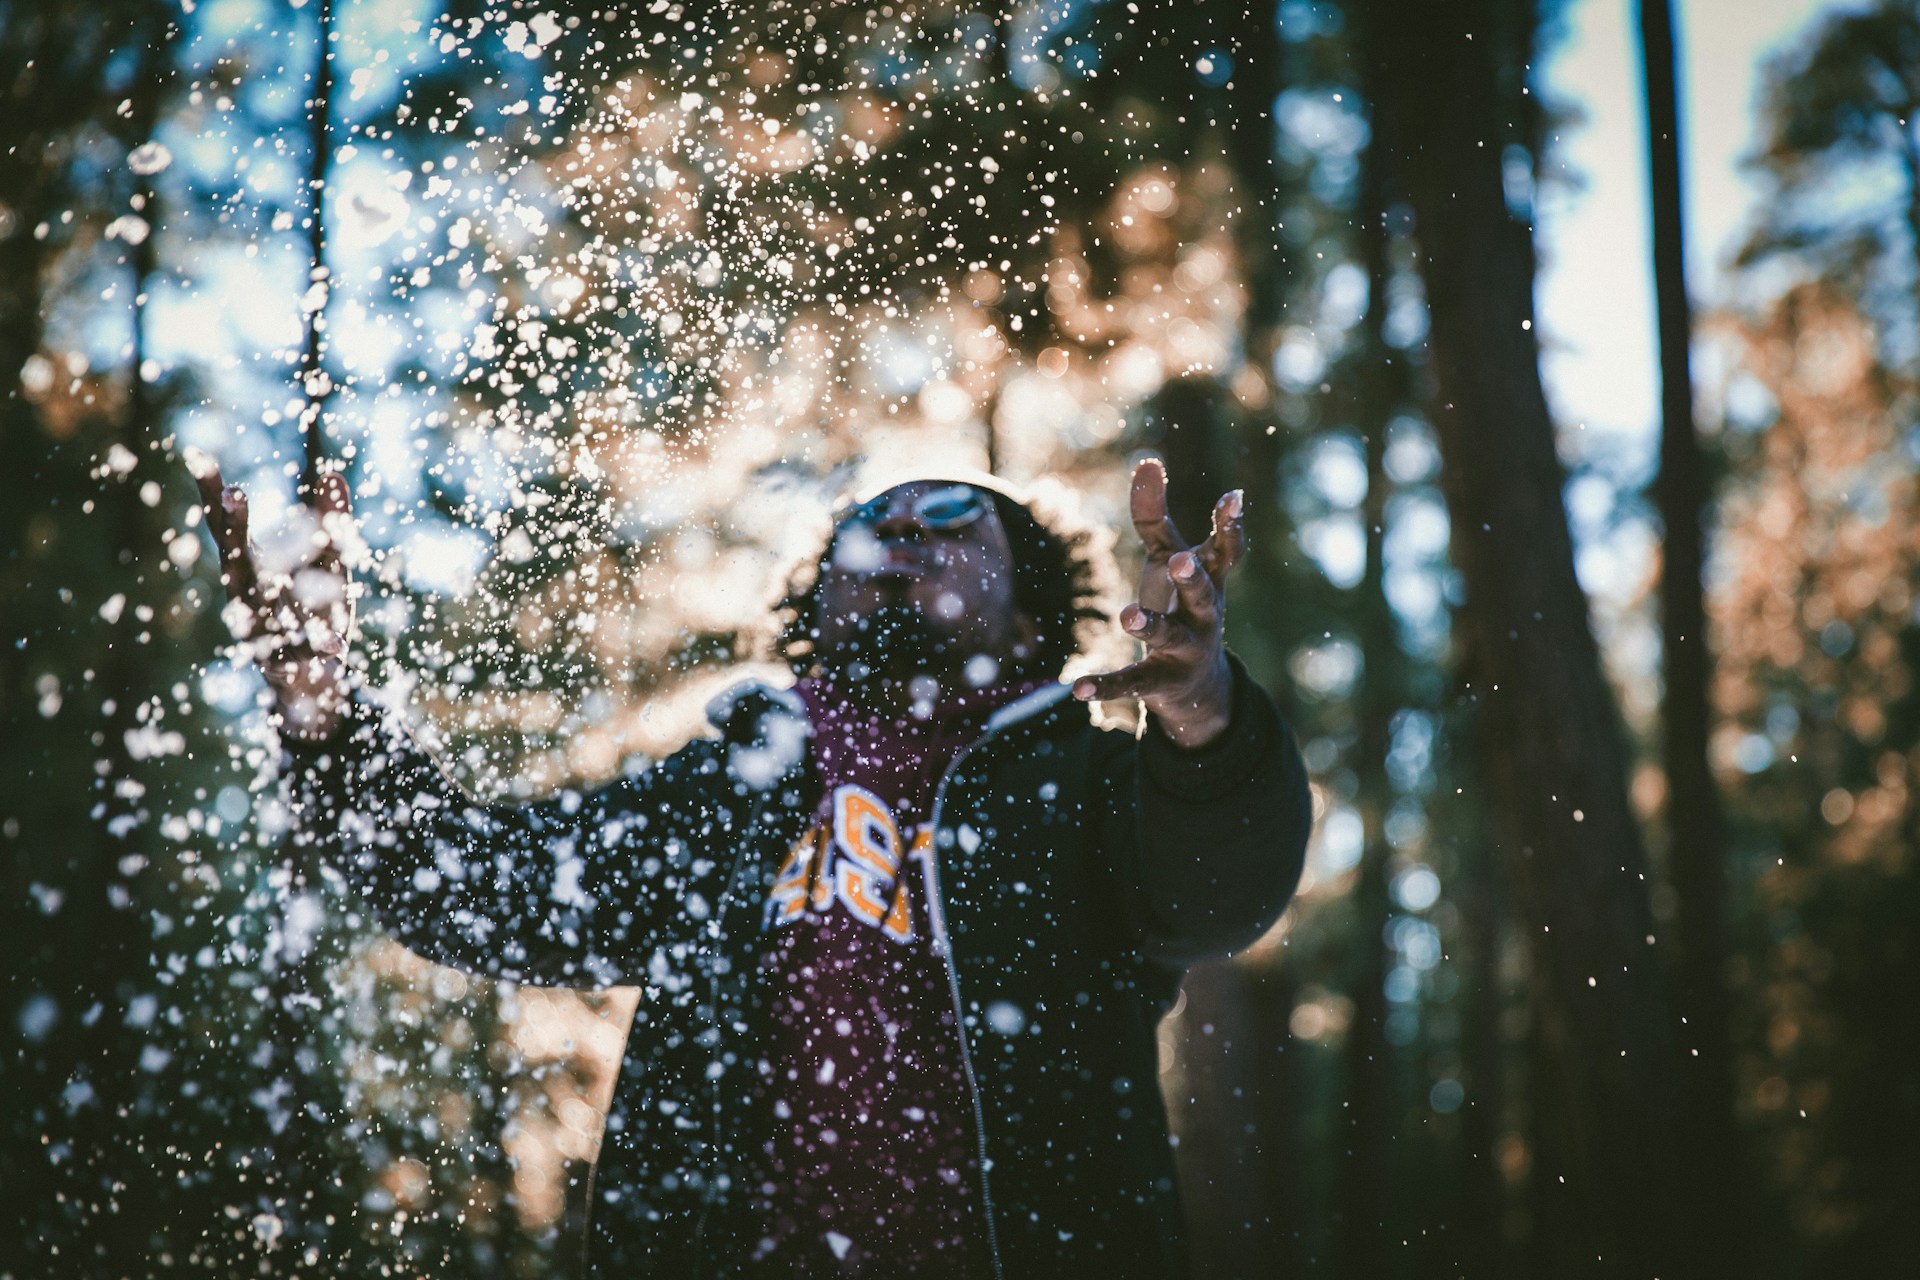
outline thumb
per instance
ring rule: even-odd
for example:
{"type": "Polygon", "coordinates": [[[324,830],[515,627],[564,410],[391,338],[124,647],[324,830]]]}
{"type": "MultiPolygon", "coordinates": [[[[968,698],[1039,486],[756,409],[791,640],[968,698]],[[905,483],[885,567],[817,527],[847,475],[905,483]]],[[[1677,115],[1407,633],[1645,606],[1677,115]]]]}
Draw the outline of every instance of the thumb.
{"type": "Polygon", "coordinates": [[[320,534],[313,563],[315,567],[337,575],[344,575],[349,567],[364,568],[366,561],[366,548],[354,518],[350,489],[344,476],[334,471],[321,476],[315,484],[310,507],[320,534]]]}
{"type": "Polygon", "coordinates": [[[345,477],[337,472],[327,472],[318,479],[314,496],[313,509],[323,522],[330,516],[352,516],[351,492],[345,477]]]}

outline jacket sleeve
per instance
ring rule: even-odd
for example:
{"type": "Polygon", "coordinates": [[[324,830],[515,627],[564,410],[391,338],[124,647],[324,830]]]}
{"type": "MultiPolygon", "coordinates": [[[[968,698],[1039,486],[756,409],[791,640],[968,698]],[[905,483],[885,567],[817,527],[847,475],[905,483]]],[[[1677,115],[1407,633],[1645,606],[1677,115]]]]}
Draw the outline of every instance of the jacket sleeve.
{"type": "Polygon", "coordinates": [[[1105,838],[1127,903],[1125,913],[1136,946],[1146,958],[1178,968],[1250,945],[1275,923],[1289,902],[1301,876],[1313,816],[1306,771],[1291,731],[1267,694],[1230,655],[1234,687],[1230,725],[1217,740],[1192,751],[1175,745],[1149,717],[1144,734],[1133,742],[1118,734],[1120,748],[1104,750],[1096,785],[1107,790],[1101,813],[1111,816],[1105,838]]]}
{"type": "Polygon", "coordinates": [[[536,804],[486,804],[466,794],[414,740],[395,715],[356,701],[353,720],[325,744],[289,746],[298,837],[314,848],[323,866],[362,898],[377,921],[403,945],[436,962],[509,979],[537,979],[587,987],[637,980],[658,948],[689,944],[697,930],[705,882],[718,874],[674,833],[687,830],[688,778],[698,779],[711,744],[697,743],[645,773],[587,794],[569,790],[536,804]]]}

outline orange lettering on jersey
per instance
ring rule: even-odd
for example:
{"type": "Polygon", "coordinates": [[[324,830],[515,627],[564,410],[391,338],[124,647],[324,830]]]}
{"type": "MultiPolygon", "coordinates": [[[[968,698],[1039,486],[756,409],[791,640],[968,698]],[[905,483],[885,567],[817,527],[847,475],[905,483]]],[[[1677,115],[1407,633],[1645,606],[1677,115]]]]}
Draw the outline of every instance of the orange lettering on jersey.
{"type": "Polygon", "coordinates": [[[816,853],[810,875],[811,892],[810,901],[814,911],[826,911],[833,899],[832,878],[826,873],[834,855],[823,829],[816,853]]]}
{"type": "Polygon", "coordinates": [[[889,810],[879,798],[863,788],[849,784],[836,789],[833,808],[836,843],[840,850],[861,862],[878,876],[890,881],[899,869],[901,844],[898,832],[889,810]]]}
{"type": "MultiPolygon", "coordinates": [[[[889,939],[903,943],[915,940],[909,882],[899,875],[902,859],[902,836],[887,806],[873,793],[851,784],[836,788],[831,807],[831,821],[815,827],[791,847],[779,864],[767,901],[767,928],[788,924],[811,911],[824,914],[838,901],[857,919],[880,928],[889,939]]],[[[908,855],[927,860],[932,857],[933,833],[929,827],[913,832],[908,855]]]]}
{"type": "Polygon", "coordinates": [[[843,858],[836,862],[834,870],[835,889],[839,899],[855,917],[871,925],[878,925],[887,913],[886,894],[887,884],[858,862],[843,858]]]}
{"type": "Polygon", "coordinates": [[[883,932],[896,942],[909,942],[913,940],[912,916],[909,894],[909,883],[904,877],[897,886],[892,907],[882,925],[883,932]]]}
{"type": "Polygon", "coordinates": [[[808,882],[818,860],[818,854],[826,833],[815,827],[792,846],[779,867],[770,896],[771,918],[777,922],[789,920],[804,912],[808,896],[808,882]]]}

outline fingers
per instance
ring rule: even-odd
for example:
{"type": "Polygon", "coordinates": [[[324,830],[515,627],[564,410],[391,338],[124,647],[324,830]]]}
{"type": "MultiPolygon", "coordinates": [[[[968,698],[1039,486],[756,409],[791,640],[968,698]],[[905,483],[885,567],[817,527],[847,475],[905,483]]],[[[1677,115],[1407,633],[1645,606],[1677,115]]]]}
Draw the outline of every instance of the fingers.
{"type": "Polygon", "coordinates": [[[330,574],[344,574],[342,548],[352,537],[353,519],[350,489],[344,477],[336,472],[328,472],[319,478],[313,498],[312,509],[318,521],[319,537],[312,565],[330,574]]]}
{"type": "Polygon", "coordinates": [[[346,651],[344,634],[351,625],[351,611],[341,577],[309,569],[296,574],[287,597],[292,615],[285,620],[292,630],[292,643],[319,655],[338,656],[346,651]]]}
{"type": "MultiPolygon", "coordinates": [[[[1189,547],[1167,512],[1167,474],[1161,460],[1147,457],[1135,467],[1130,494],[1130,515],[1146,553],[1141,586],[1141,602],[1151,609],[1165,611],[1173,606],[1176,585],[1163,580],[1159,569],[1189,547]]],[[[1217,590],[1245,553],[1244,492],[1237,489],[1220,496],[1212,512],[1212,529],[1198,549],[1201,564],[1217,590]]]]}
{"type": "Polygon", "coordinates": [[[225,524],[220,495],[224,486],[218,466],[209,456],[198,450],[188,450],[188,465],[197,487],[206,521],[217,546],[224,552],[225,540],[225,524]]]}
{"type": "Polygon", "coordinates": [[[1157,457],[1141,459],[1133,471],[1129,499],[1131,520],[1150,561],[1161,559],[1188,546],[1169,516],[1167,508],[1167,477],[1164,465],[1157,457]]]}
{"type": "Polygon", "coordinates": [[[249,543],[249,506],[245,493],[237,486],[228,485],[221,488],[213,507],[220,512],[219,524],[225,535],[217,538],[221,545],[221,567],[230,598],[258,604],[258,578],[249,543]]]}
{"type": "Polygon", "coordinates": [[[1150,664],[1152,660],[1148,659],[1111,672],[1083,676],[1076,680],[1072,691],[1075,698],[1082,701],[1111,701],[1140,697],[1143,692],[1161,682],[1161,678],[1150,664]]]}
{"type": "Polygon", "coordinates": [[[1121,610],[1119,622],[1128,635],[1144,644],[1149,652],[1164,653],[1181,660],[1190,660],[1203,653],[1214,636],[1217,608],[1196,617],[1183,605],[1178,613],[1157,612],[1134,603],[1121,610]]]}
{"type": "Polygon", "coordinates": [[[1120,612],[1119,621],[1123,629],[1135,639],[1142,642],[1151,650],[1173,647],[1190,638],[1189,634],[1165,613],[1147,609],[1137,604],[1130,604],[1120,612]]]}
{"type": "Polygon", "coordinates": [[[201,453],[192,466],[192,472],[200,497],[203,513],[223,565],[230,554],[233,544],[224,497],[227,486],[217,465],[201,453]]]}
{"type": "Polygon", "coordinates": [[[230,600],[222,615],[246,652],[285,700],[338,699],[339,659],[345,654],[352,625],[352,601],[343,552],[356,545],[349,487],[337,473],[321,477],[311,497],[312,539],[308,561],[291,572],[277,571],[262,580],[249,540],[250,508],[243,489],[225,484],[213,459],[198,451],[188,462],[198,487],[209,530],[219,552],[221,576],[230,600]]]}
{"type": "Polygon", "coordinates": [[[1175,580],[1182,593],[1179,616],[1130,605],[1121,611],[1119,621],[1124,631],[1147,646],[1147,655],[1139,662],[1113,672],[1082,677],[1074,686],[1074,695],[1083,700],[1108,700],[1155,695],[1182,684],[1204,663],[1215,644],[1217,615],[1210,578],[1200,568],[1193,552],[1181,552],[1170,563],[1177,568],[1175,580]],[[1176,576],[1182,566],[1188,575],[1184,580],[1176,576]]]}
{"type": "Polygon", "coordinates": [[[1164,612],[1172,608],[1174,601],[1173,588],[1165,573],[1166,558],[1188,546],[1167,512],[1167,478],[1164,465],[1159,459],[1150,457],[1139,462],[1133,471],[1129,498],[1130,516],[1145,553],[1139,588],[1140,603],[1153,612],[1164,612]]]}
{"type": "Polygon", "coordinates": [[[1138,602],[1123,609],[1119,620],[1124,631],[1147,646],[1147,654],[1138,662],[1115,671],[1081,677],[1074,683],[1073,696],[1084,701],[1140,700],[1170,736],[1183,745],[1203,745],[1222,732],[1229,715],[1231,676],[1222,645],[1221,585],[1244,553],[1243,494],[1238,489],[1222,496],[1213,508],[1211,533],[1199,548],[1189,548],[1167,513],[1167,473],[1159,459],[1147,458],[1134,468],[1130,493],[1130,517],[1146,551],[1138,602]]]}
{"type": "Polygon", "coordinates": [[[327,472],[320,477],[316,486],[314,509],[323,520],[330,516],[342,515],[351,516],[352,510],[350,489],[344,476],[337,472],[327,472]]]}
{"type": "Polygon", "coordinates": [[[1221,496],[1212,512],[1212,531],[1200,549],[1202,563],[1216,584],[1224,582],[1225,576],[1237,565],[1245,550],[1243,514],[1244,492],[1237,489],[1221,496]]]}
{"type": "Polygon", "coordinates": [[[1206,571],[1196,550],[1177,553],[1169,562],[1168,571],[1173,583],[1182,620],[1199,635],[1211,635],[1220,623],[1219,598],[1211,574],[1206,571]]]}
{"type": "Polygon", "coordinates": [[[217,549],[222,582],[231,600],[242,600],[257,606],[258,581],[249,546],[249,509],[244,492],[236,486],[226,485],[218,467],[211,457],[198,450],[190,450],[188,464],[197,486],[205,519],[217,549]]]}

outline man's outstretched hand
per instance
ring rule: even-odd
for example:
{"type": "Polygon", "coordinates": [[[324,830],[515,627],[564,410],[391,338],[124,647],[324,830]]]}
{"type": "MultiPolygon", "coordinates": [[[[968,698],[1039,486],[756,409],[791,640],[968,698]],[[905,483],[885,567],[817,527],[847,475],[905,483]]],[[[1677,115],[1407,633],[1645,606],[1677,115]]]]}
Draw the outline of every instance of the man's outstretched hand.
{"type": "Polygon", "coordinates": [[[217,467],[204,455],[190,459],[209,529],[218,550],[221,581],[229,599],[223,615],[241,648],[256,662],[276,697],[283,732],[300,739],[319,740],[331,735],[346,715],[350,692],[345,657],[353,629],[353,589],[345,553],[360,546],[347,483],[338,473],[321,476],[311,500],[308,528],[294,563],[282,570],[262,572],[261,561],[249,540],[247,497],[238,486],[225,485],[217,467]]]}
{"type": "Polygon", "coordinates": [[[1181,747],[1196,748],[1212,742],[1227,729],[1231,712],[1232,678],[1224,647],[1223,583],[1243,552],[1242,493],[1237,490],[1222,496],[1213,508],[1211,533],[1199,547],[1190,547],[1167,514],[1167,476],[1162,462],[1149,458],[1134,468],[1130,497],[1131,519],[1146,551],[1137,601],[1121,611],[1121,627],[1147,647],[1142,660],[1116,671],[1079,678],[1072,691],[1081,700],[1138,698],[1168,736],[1181,747]]]}

